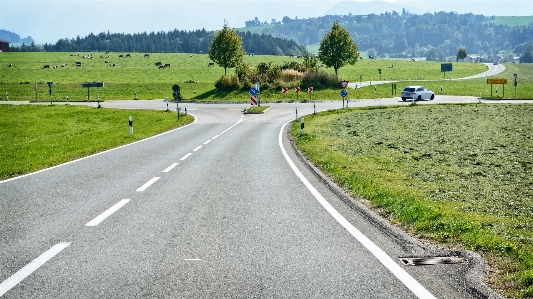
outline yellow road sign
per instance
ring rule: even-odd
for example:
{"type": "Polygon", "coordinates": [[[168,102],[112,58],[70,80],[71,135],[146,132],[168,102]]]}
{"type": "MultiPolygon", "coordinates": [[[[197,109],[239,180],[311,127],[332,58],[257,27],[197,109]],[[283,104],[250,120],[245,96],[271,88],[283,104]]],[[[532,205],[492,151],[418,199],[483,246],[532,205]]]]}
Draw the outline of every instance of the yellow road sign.
{"type": "Polygon", "coordinates": [[[507,79],[487,79],[487,84],[507,84],[507,79]]]}

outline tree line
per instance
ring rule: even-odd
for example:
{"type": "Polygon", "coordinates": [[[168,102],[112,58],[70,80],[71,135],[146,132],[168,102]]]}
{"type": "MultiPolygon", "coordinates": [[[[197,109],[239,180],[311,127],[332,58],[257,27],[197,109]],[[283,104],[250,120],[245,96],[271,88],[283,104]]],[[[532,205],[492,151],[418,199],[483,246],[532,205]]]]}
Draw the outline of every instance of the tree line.
{"type": "Polygon", "coordinates": [[[316,18],[291,20],[287,17],[283,17],[283,23],[263,29],[263,33],[289,38],[301,44],[306,45],[316,44],[320,42],[335,21],[347,29],[353,39],[357,41],[360,50],[370,52],[375,56],[406,57],[425,57],[431,48],[440,48],[446,56],[453,56],[461,46],[467,49],[469,53],[491,56],[507,50],[516,54],[523,52],[533,40],[533,25],[512,27],[505,25],[497,25],[492,22],[495,18],[481,15],[439,12],[420,15],[414,15],[405,10],[401,13],[396,12],[380,14],[361,15],[327,16],[316,18]]]}
{"type": "MultiPolygon", "coordinates": [[[[60,39],[56,43],[48,44],[44,44],[41,48],[19,47],[11,47],[10,51],[35,51],[60,52],[79,52],[102,51],[125,52],[153,52],[206,53],[215,35],[215,32],[206,30],[184,31],[178,29],[166,32],[136,33],[132,34],[103,32],[98,34],[91,33],[84,37],[68,38],[60,39]]],[[[249,32],[240,32],[244,48],[247,53],[262,54],[291,55],[301,55],[305,51],[304,47],[291,40],[264,34],[253,34],[249,32]]]]}

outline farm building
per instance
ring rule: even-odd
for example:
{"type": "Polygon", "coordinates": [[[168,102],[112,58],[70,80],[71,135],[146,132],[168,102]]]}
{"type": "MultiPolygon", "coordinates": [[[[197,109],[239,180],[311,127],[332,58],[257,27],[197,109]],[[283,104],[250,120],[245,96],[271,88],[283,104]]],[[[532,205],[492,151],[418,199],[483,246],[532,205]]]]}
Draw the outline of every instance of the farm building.
{"type": "Polygon", "coordinates": [[[0,38],[0,52],[9,52],[9,43],[8,41],[2,40],[0,38]]]}

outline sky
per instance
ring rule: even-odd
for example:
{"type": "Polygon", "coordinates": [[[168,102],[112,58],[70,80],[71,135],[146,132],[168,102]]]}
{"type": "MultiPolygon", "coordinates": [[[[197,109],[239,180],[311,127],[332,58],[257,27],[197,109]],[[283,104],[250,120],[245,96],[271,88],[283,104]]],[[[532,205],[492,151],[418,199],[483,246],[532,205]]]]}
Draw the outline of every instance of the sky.
{"type": "Polygon", "coordinates": [[[412,8],[410,11],[434,12],[439,11],[490,15],[521,16],[533,16],[533,0],[424,0],[283,0],[230,0],[226,1],[216,0],[86,0],[0,0],[0,28],[18,34],[23,38],[30,36],[39,44],[54,43],[63,38],[74,38],[78,35],[82,37],[92,33],[97,34],[101,32],[122,33],[156,32],[160,31],[205,29],[210,30],[220,30],[226,22],[230,28],[240,28],[245,26],[245,21],[252,20],[256,17],[261,21],[271,22],[273,18],[280,22],[285,15],[292,19],[324,16],[333,6],[344,5],[352,7],[360,2],[375,1],[386,9],[389,2],[412,8]]]}

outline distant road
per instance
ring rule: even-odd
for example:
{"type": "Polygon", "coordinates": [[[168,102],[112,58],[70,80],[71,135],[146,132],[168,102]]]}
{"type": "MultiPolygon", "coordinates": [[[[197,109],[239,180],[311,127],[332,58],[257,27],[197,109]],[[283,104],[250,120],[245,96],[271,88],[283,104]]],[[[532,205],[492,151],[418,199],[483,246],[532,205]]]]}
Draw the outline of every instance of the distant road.
{"type": "MultiPolygon", "coordinates": [[[[493,63],[484,63],[488,68],[488,70],[482,73],[468,77],[452,79],[453,80],[465,80],[488,77],[499,74],[499,73],[504,72],[506,68],[503,64],[493,65],[493,63]]],[[[354,89],[374,85],[386,84],[400,82],[396,80],[390,80],[386,81],[375,81],[353,82],[348,84],[348,87],[354,89]]],[[[441,81],[439,80],[421,80],[424,81],[441,81]]]]}

